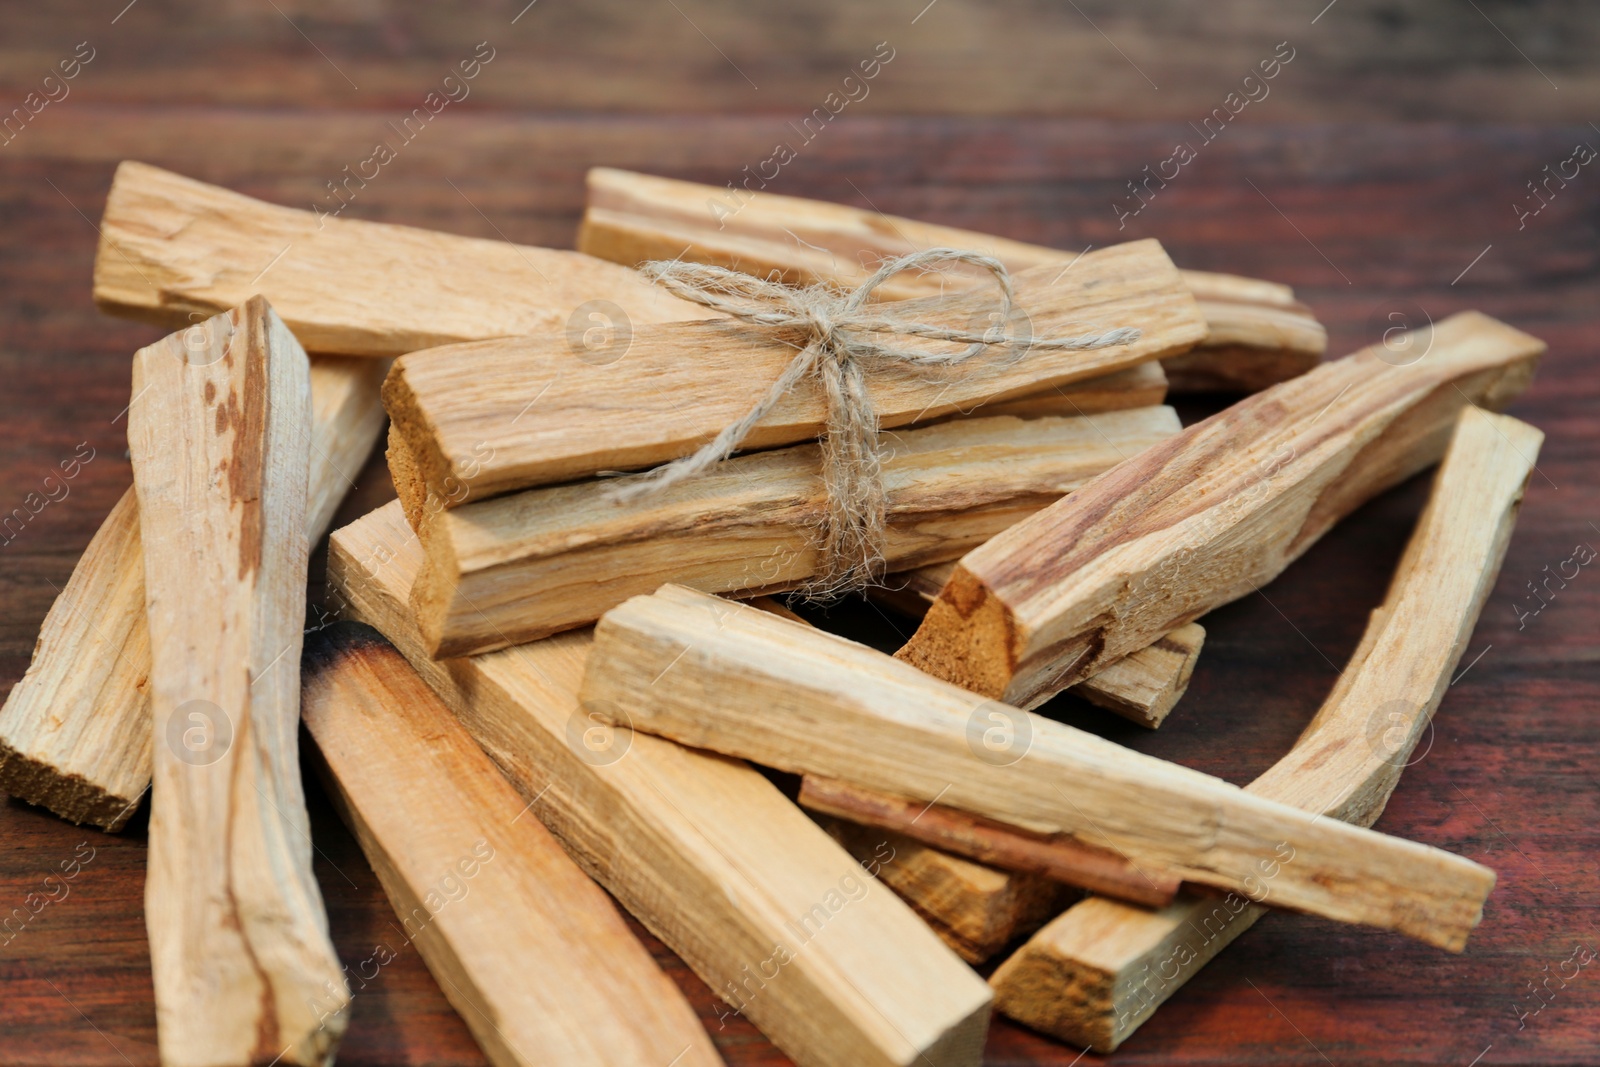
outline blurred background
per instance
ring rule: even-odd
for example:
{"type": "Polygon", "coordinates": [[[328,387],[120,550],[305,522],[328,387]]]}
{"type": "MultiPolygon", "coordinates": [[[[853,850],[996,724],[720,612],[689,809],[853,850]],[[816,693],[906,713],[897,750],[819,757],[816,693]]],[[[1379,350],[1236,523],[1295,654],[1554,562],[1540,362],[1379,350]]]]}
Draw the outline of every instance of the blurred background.
{"type": "MultiPolygon", "coordinates": [[[[1535,1025],[1519,1026],[1509,1006],[1546,964],[1595,931],[1594,853],[1600,847],[1590,715],[1600,689],[1593,635],[1600,608],[1592,585],[1575,588],[1532,633],[1519,632],[1510,605],[1543,564],[1600,535],[1595,474],[1600,170],[1547,180],[1583,144],[1600,145],[1600,11],[1578,0],[884,0],[475,0],[255,0],[0,3],[0,511],[84,441],[97,453],[70,491],[0,551],[0,685],[21,677],[45,613],[101,519],[131,482],[125,439],[130,353],[163,331],[98,315],[89,295],[98,221],[116,163],[134,158],[284,205],[536,245],[572,247],[589,166],[610,165],[715,184],[742,183],[784,144],[794,155],[764,187],[1072,249],[1156,236],[1179,264],[1290,283],[1329,328],[1331,357],[1372,342],[1393,311],[1436,319],[1475,306],[1550,341],[1536,386],[1512,409],[1550,435],[1510,558],[1474,642],[1495,649],[1445,703],[1452,725],[1408,776],[1380,828],[1421,838],[1495,866],[1502,885],[1465,958],[1314,920],[1262,923],[1243,952],[1218,959],[1116,1056],[1117,1063],[1593,1062],[1600,984],[1567,992],[1535,1025]],[[1194,155],[1166,184],[1130,189],[1184,144],[1194,155]],[[351,195],[331,191],[382,146],[393,155],[351,195]]],[[[1274,585],[1271,604],[1255,597],[1218,611],[1189,696],[1159,736],[1080,717],[1105,734],[1242,784],[1289,747],[1353,648],[1427,492],[1422,478],[1366,507],[1274,585]]],[[[70,904],[0,954],[0,1063],[154,1063],[154,1026],[141,918],[142,815],[122,838],[75,830],[13,802],[0,810],[0,892],[22,896],[40,877],[32,857],[89,839],[99,855],[70,904]]],[[[341,1063],[479,1063],[477,1048],[411,953],[361,997],[341,1063]]],[[[383,933],[387,907],[353,843],[314,796],[322,880],[342,956],[359,959],[383,933]]],[[[716,1030],[713,997],[653,940],[733,1063],[786,1063],[742,1019],[716,1030]]],[[[1074,1063],[1077,1051],[997,1023],[990,1063],[1074,1063]]],[[[393,495],[379,456],[341,512],[341,524],[393,495]]]]}

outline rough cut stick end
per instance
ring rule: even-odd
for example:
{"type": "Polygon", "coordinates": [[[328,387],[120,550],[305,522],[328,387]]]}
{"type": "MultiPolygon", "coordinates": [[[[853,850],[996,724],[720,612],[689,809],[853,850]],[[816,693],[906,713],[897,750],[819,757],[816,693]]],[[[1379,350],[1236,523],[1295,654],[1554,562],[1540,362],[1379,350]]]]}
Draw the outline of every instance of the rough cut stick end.
{"type": "Polygon", "coordinates": [[[0,787],[5,794],[43,808],[76,824],[94,826],[106,832],[117,832],[123,827],[136,809],[144,789],[132,796],[120,796],[78,775],[64,775],[55,766],[30,758],[0,741],[0,787]]]}
{"type": "Polygon", "coordinates": [[[937,677],[969,691],[995,699],[1002,699],[1015,670],[1015,625],[1006,606],[978,579],[958,564],[938,598],[929,607],[922,626],[894,657],[932,674],[937,664],[937,677]]]}

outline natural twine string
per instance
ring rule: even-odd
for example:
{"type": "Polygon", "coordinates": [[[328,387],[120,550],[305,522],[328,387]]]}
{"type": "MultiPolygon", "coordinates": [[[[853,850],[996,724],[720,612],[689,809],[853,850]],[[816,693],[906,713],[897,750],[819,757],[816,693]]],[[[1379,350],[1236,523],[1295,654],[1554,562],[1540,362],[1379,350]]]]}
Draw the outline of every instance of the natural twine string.
{"type": "Polygon", "coordinates": [[[827,510],[822,526],[819,572],[801,591],[816,600],[871,586],[881,578],[887,509],[877,419],[868,389],[868,370],[892,363],[924,368],[961,365],[996,346],[1010,348],[1018,359],[1032,349],[1079,350],[1129,343],[1141,335],[1137,328],[1118,328],[1077,337],[1040,339],[1010,335],[1002,324],[979,332],[911,321],[883,312],[867,301],[875,290],[896,273],[964,262],[987,270],[999,288],[999,323],[1010,323],[1014,297],[1010,274],[999,260],[971,251],[940,247],[889,260],[856,289],[845,293],[827,283],[795,288],[717,266],[669,261],[648,262],[640,268],[644,275],[680,297],[724,313],[743,322],[801,337],[798,353],[760,402],[693,454],[668,463],[615,489],[614,497],[625,502],[660,491],[729,457],[747,436],[808,374],[815,374],[827,396],[826,432],[820,440],[827,510]],[[962,352],[938,352],[880,342],[874,336],[884,334],[969,344],[962,352]]]}

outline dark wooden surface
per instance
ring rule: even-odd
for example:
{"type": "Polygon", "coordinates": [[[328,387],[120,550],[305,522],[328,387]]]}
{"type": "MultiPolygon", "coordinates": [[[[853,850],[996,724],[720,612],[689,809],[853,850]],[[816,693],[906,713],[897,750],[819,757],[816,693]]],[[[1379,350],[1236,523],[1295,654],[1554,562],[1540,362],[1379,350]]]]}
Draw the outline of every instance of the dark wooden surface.
{"type": "MultiPolygon", "coordinates": [[[[1483,922],[1463,956],[1310,918],[1271,916],[1200,973],[1112,1059],[1123,1064],[1596,1063],[1600,974],[1593,966],[1539,1003],[1529,993],[1581,944],[1600,948],[1596,766],[1600,581],[1588,567],[1520,630],[1527,584],[1599,536],[1600,174],[1587,169],[1519,232],[1512,207],[1531,180],[1595,131],[1594,19],[1579,4],[1388,4],[1342,0],[1312,26],[1317,4],[1144,5],[936,4],[884,5],[645,5],[539,3],[512,27],[519,4],[473,5],[447,17],[429,5],[177,4],[107,4],[8,6],[0,16],[0,115],[85,37],[100,49],[66,100],[49,106],[0,154],[0,514],[12,511],[86,441],[96,457],[0,551],[0,687],[22,675],[41,619],[103,515],[132,481],[124,449],[131,352],[159,331],[98,316],[89,297],[96,224],[116,160],[135,157],[290,205],[309,206],[480,39],[499,49],[467,102],[447,110],[362,191],[347,214],[539,244],[571,245],[585,167],[602,162],[722,184],[759,161],[877,39],[907,42],[874,91],[785,167],[773,190],[817,196],[1075,249],[1130,237],[1159,236],[1179,263],[1291,282],[1329,326],[1335,355],[1371,341],[1388,311],[1439,316],[1475,306],[1549,340],[1552,349],[1532,390],[1511,409],[1549,434],[1507,562],[1467,653],[1477,659],[1447,694],[1425,757],[1409,769],[1378,828],[1476,857],[1501,875],[1483,922]],[[1145,165],[1161,160],[1283,38],[1306,43],[1268,102],[1250,108],[1120,233],[1110,206],[1145,165]],[[1394,122],[1413,119],[1538,120],[1542,126],[1394,122]]],[[[1285,751],[1330,687],[1382,592],[1427,490],[1420,478],[1362,509],[1259,595],[1217,611],[1189,694],[1160,733],[1149,734],[1063,698],[1056,713],[1133,746],[1243,784],[1285,751]]],[[[120,837],[81,830],[13,801],[0,804],[0,914],[21,906],[64,861],[93,852],[69,890],[0,947],[0,1064],[153,1064],[157,1055],[143,920],[144,814],[120,837]]],[[[482,1062],[476,1047],[410,948],[359,991],[340,1063],[453,1065],[482,1062]]],[[[380,944],[401,947],[373,874],[312,785],[317,862],[336,942],[352,969],[380,944]]],[[[741,1019],[719,1029],[712,995],[669,952],[640,932],[689,995],[732,1065],[787,1062],[741,1019]]],[[[990,1064],[1073,1064],[1079,1052],[999,1020],[988,1043],[990,1064]]],[[[892,648],[896,622],[845,604],[830,623],[892,648]]],[[[392,496],[383,467],[372,463],[341,522],[392,496]]]]}

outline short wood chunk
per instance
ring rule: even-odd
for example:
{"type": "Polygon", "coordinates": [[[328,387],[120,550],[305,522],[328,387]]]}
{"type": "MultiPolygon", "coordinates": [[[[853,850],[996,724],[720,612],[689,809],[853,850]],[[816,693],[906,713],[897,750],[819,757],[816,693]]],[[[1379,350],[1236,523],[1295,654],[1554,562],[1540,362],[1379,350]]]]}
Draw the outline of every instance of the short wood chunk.
{"type": "Polygon", "coordinates": [[[423,557],[396,501],[333,534],[329,574],[354,616],[384,632],[458,717],[581,866],[674,951],[728,1004],[727,1013],[743,1013],[801,1067],[978,1065],[988,1017],[989,989],[913,913],[758,772],[745,764],[632,731],[611,729],[576,697],[591,642],[589,631],[576,631],[486,654],[441,662],[427,656],[407,602],[423,557]]]}
{"type": "MultiPolygon", "coordinates": [[[[1498,571],[1544,435],[1518,420],[1469,408],[1462,416],[1429,499],[1381,607],[1374,612],[1360,645],[1325,704],[1288,754],[1246,788],[1248,792],[1361,826],[1375,823],[1448,686],[1498,571]]],[[[993,977],[999,1010],[1036,1029],[1106,1053],[1116,1048],[1199,968],[1267,911],[1237,893],[1222,900],[1185,894],[1170,906],[1154,912],[1092,897],[1064,912],[1002,965],[993,977]]]]}
{"type": "MultiPolygon", "coordinates": [[[[580,250],[630,267],[649,259],[686,258],[797,282],[829,280],[858,285],[882,259],[934,247],[972,248],[997,257],[1015,272],[1048,264],[1058,271],[1073,269],[1077,254],[826,202],[741,190],[739,210],[707,208],[727,202],[724,189],[605,168],[593,168],[588,176],[588,207],[577,239],[580,250]]],[[[1163,359],[1174,392],[1257,390],[1315,368],[1326,349],[1326,332],[1288,286],[1213,272],[1183,271],[1183,279],[1200,303],[1209,331],[1192,352],[1163,359]]],[[[970,283],[974,277],[959,270],[903,276],[881,291],[889,298],[925,296],[970,283]]]]}
{"type": "Polygon", "coordinates": [[[307,349],[324,353],[384,357],[455,342],[539,332],[561,337],[570,327],[580,339],[587,329],[624,330],[650,323],[716,317],[704,307],[678,300],[630,270],[586,255],[332,216],[270,204],[141,163],[126,161],[118,167],[103,216],[94,277],[94,300],[103,310],[176,328],[234,306],[257,293],[264,293],[307,349]]]}
{"type": "MultiPolygon", "coordinates": [[[[150,662],[142,548],[136,495],[131,488],[112,510],[84,552],[69,581],[46,617],[27,672],[11,691],[0,714],[0,791],[44,807],[64,818],[114,832],[122,828],[149,787],[151,774],[151,716],[147,684],[150,662]]],[[[370,452],[385,421],[378,392],[386,365],[373,360],[313,355],[309,364],[313,411],[307,527],[311,542],[321,537],[370,452]]]]}
{"type": "Polygon", "coordinates": [[[902,834],[822,816],[821,825],[861,863],[876,871],[877,878],[907,902],[956,953],[974,966],[982,963],[1058,914],[1080,892],[1043,876],[1005,871],[933,848],[902,834]]]}
{"type": "Polygon", "coordinates": [[[1069,836],[1038,834],[935,803],[916,801],[813,775],[805,775],[798,799],[800,804],[810,810],[901,833],[932,846],[1010,871],[1043,875],[1064,884],[1099,892],[1126,901],[1155,907],[1170,903],[1180,889],[1180,880],[1158,871],[1142,870],[1114,852],[1086,846],[1069,836]]]}
{"type": "MultiPolygon", "coordinates": [[[[435,658],[487,651],[591,623],[609,608],[672,580],[711,592],[791,589],[816,575],[819,561],[816,532],[828,512],[819,445],[808,444],[735,457],[657,494],[626,503],[615,501],[616,480],[594,480],[524,491],[451,509],[431,509],[421,533],[429,562],[411,595],[419,624],[435,658]]],[[[883,475],[889,498],[884,556],[890,569],[956,558],[1119,462],[1180,431],[1174,410],[1157,407],[1070,418],[976,418],[883,434],[883,475]]]]}
{"type": "Polygon", "coordinates": [[[1136,865],[1223,890],[1240,891],[1257,884],[1261,866],[1274,861],[1273,898],[1284,907],[1400,932],[1459,952],[1495,879],[1492,870],[1440,850],[1348,826],[1250,795],[1207,775],[1137,753],[1096,736],[949,685],[865,646],[708,594],[672,585],[612,609],[598,623],[580,698],[598,714],[639,730],[794,773],[831,777],[880,792],[942,804],[1039,833],[1072,835],[1084,844],[1110,849],[1136,865]]]}
{"type": "Polygon", "coordinates": [[[144,547],[154,752],[146,904],[161,1060],[172,1065],[324,1064],[332,1059],[345,1025],[349,994],[328,934],[321,896],[311,870],[311,843],[298,763],[299,674],[306,587],[308,474],[312,419],[308,361],[298,342],[260,297],[136,353],[128,436],[144,547]]]}
{"type": "Polygon", "coordinates": [[[1345,515],[1373,496],[1434,464],[1442,456],[1457,415],[1470,403],[1497,409],[1524,390],[1545,347],[1541,341],[1481,314],[1467,311],[1440,322],[1415,347],[1427,346],[1423,357],[1374,346],[1246,399],[1105,474],[966,555],[898,658],[969,690],[1029,708],[1179,626],[1270,581],[1345,515]]]}
{"type": "Polygon", "coordinates": [[[504,1067],[713,1065],[722,1062],[688,1002],[627,927],[612,901],[568,856],[457,720],[397,651],[369,627],[340,622],[307,641],[302,715],[317,750],[328,791],[377,874],[404,930],[492,1063],[504,1067]]]}
{"type": "MultiPolygon", "coordinates": [[[[580,360],[558,333],[415,351],[397,361],[384,386],[385,406],[409,453],[407,470],[394,470],[397,488],[410,516],[431,496],[446,508],[522,488],[654,465],[691,453],[762,399],[796,354],[787,336],[727,319],[637,327],[624,354],[593,361],[580,360]]],[[[1191,346],[1206,330],[1196,305],[1158,242],[1145,240],[1089,252],[1072,272],[1046,267],[1014,275],[1017,314],[1035,337],[1079,336],[1120,327],[1138,328],[1141,336],[1125,344],[1075,351],[1035,350],[1020,359],[998,352],[938,375],[902,364],[888,364],[869,375],[869,392],[882,427],[889,429],[1119,371],[1191,346]]],[[[744,439],[747,451],[816,439],[825,425],[826,404],[820,388],[808,380],[744,439]]],[[[895,310],[910,320],[967,328],[990,312],[997,300],[992,288],[904,303],[895,310]]]]}
{"type": "MultiPolygon", "coordinates": [[[[1199,623],[1188,623],[1159,638],[1152,644],[1106,666],[1072,687],[1073,694],[1152,730],[1160,726],[1185,693],[1204,642],[1205,630],[1199,623]]],[[[886,586],[868,591],[868,596],[895,610],[921,620],[956,568],[954,563],[935,564],[891,576],[886,586]]]]}

